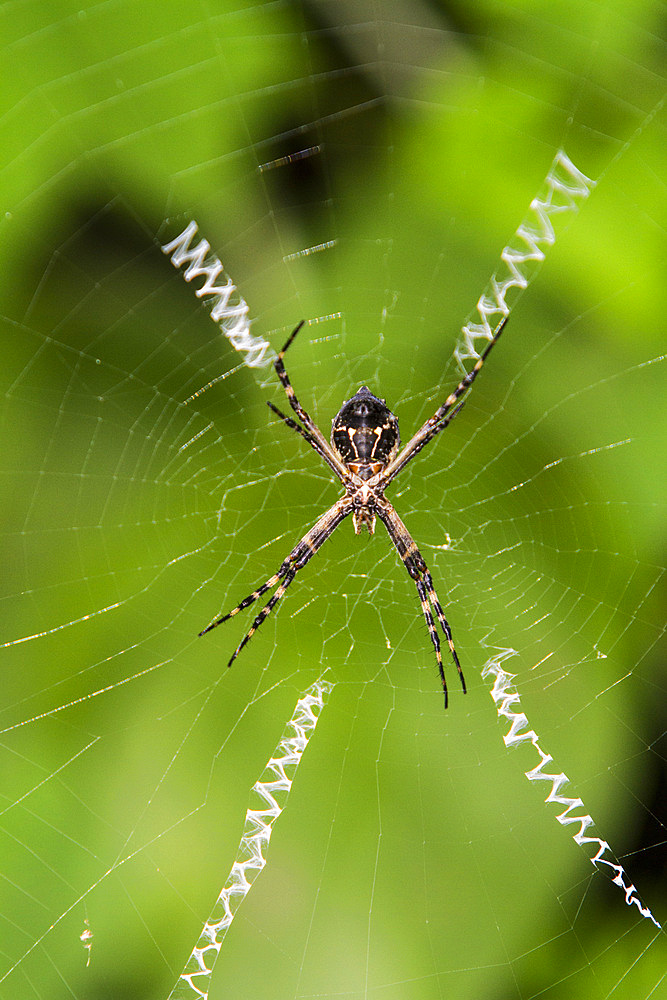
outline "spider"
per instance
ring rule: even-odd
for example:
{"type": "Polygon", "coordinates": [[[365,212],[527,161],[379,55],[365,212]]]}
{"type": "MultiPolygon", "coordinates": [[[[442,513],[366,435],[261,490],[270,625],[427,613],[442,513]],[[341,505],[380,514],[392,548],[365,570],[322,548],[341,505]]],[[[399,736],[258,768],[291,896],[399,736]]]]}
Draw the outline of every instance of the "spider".
{"type": "Polygon", "coordinates": [[[268,400],[267,405],[289,427],[298,433],[333,470],[346,492],[315,524],[294,547],[275,573],[228,613],[214,621],[198,635],[203,635],[247,608],[268,591],[278,585],[273,595],[257,616],[228,662],[229,667],[284,594],[297,575],[346,517],[352,515],[355,533],[359,534],[364,528],[373,534],[377,517],[381,520],[416,587],[436,657],[447,709],[448,692],[434,612],[445,636],[465,694],[466,685],[449,624],[440,605],[429,570],[418,548],[398,514],[384,495],[387,486],[423,448],[460,413],[465,401],[457,402],[472,384],[509,318],[505,315],[495,330],[487,346],[472,369],[401,450],[398,420],[384,402],[363,385],[343,406],[333,420],[330,444],[296,397],[283,362],[285,355],[305,321],[296,326],[274,362],[274,366],[292,409],[302,423],[287,416],[268,400]]]}

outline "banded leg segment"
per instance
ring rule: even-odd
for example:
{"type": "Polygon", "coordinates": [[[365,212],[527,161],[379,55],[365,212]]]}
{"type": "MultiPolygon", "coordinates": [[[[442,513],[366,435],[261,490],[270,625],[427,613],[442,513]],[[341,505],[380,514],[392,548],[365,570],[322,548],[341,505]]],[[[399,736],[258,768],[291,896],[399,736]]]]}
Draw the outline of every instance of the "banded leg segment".
{"type": "Polygon", "coordinates": [[[340,477],[338,467],[333,463],[328,454],[324,452],[318,441],[306,430],[295,421],[286,415],[277,407],[271,401],[266,401],[269,408],[289,427],[294,430],[309,443],[316,452],[332,469],[340,477]]]}
{"type": "Polygon", "coordinates": [[[456,417],[462,409],[465,404],[465,399],[456,408],[435,424],[411,446],[410,453],[405,456],[400,465],[393,469],[389,474],[385,473],[386,484],[388,484],[405,466],[426,445],[456,417]]]}
{"type": "Polygon", "coordinates": [[[458,385],[448,396],[444,402],[407,443],[398,455],[386,468],[383,479],[386,486],[423,447],[441,430],[449,424],[461,410],[463,403],[450,412],[462,395],[466,393],[473,383],[492,349],[497,342],[509,318],[509,312],[501,321],[493,334],[492,338],[470,372],[460,381],[458,385]]]}
{"type": "Polygon", "coordinates": [[[212,623],[198,634],[203,635],[234,616],[254,603],[261,596],[278,584],[276,591],[258,615],[228,662],[229,667],[252,636],[282,597],[300,569],[302,569],[337,527],[352,511],[352,503],[344,496],[326,512],[297,544],[275,574],[243,600],[232,610],[212,623]]]}
{"type": "Polygon", "coordinates": [[[286,574],[283,580],[271,598],[257,616],[252,625],[239,644],[226,665],[230,668],[233,662],[258,628],[283,596],[287,588],[295,578],[297,570],[290,569],[286,574]]]}
{"type": "Polygon", "coordinates": [[[274,366],[287,397],[291,407],[303,423],[308,433],[319,446],[319,452],[328,462],[344,483],[350,478],[347,469],[332,449],[325,437],[300,403],[291,384],[283,362],[284,356],[298,333],[306,321],[302,320],[293,331],[274,362],[274,366]]]}
{"type": "Polygon", "coordinates": [[[445,699],[445,708],[448,708],[448,691],[445,677],[439,638],[427,596],[427,591],[423,581],[408,565],[408,560],[404,559],[405,564],[414,580],[419,594],[422,610],[429,632],[430,637],[435,649],[437,662],[445,699]]]}
{"type": "Polygon", "coordinates": [[[451,654],[459,675],[463,693],[467,693],[466,684],[458,656],[454,646],[451,630],[438,599],[430,572],[422,559],[422,571],[430,599],[448,643],[451,654]]]}
{"type": "Polygon", "coordinates": [[[289,569],[289,562],[287,559],[281,566],[276,574],[271,577],[251,594],[245,598],[233,609],[228,613],[214,621],[210,624],[198,634],[200,637],[228,620],[254,603],[258,598],[271,589],[286,575],[289,569]]]}
{"type": "Polygon", "coordinates": [[[385,500],[385,506],[377,509],[377,514],[383,522],[394,545],[416,585],[423,613],[434,648],[445,699],[445,709],[448,704],[448,691],[444,671],[439,637],[431,608],[435,611],[436,616],[448,643],[449,648],[460,678],[463,692],[467,690],[460,662],[454,646],[451,629],[442,609],[428,568],[417,546],[397,513],[389,502],[385,500]]]}

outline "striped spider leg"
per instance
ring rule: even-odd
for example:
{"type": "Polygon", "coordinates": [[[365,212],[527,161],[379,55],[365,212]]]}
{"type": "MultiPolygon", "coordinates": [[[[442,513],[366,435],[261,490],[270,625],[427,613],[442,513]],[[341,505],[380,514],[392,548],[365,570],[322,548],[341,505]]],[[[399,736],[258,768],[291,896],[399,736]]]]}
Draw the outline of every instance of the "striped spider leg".
{"type": "Polygon", "coordinates": [[[457,653],[454,646],[450,627],[441,607],[430,572],[416,544],[399,516],[391,504],[386,499],[377,512],[406,568],[416,585],[423,613],[435,651],[445,702],[445,709],[448,705],[448,692],[438,634],[431,608],[434,610],[448,643],[451,654],[459,675],[463,692],[467,692],[465,681],[457,653]]]}
{"type": "Polygon", "coordinates": [[[272,402],[267,403],[274,413],[309,444],[334,472],[345,489],[345,494],[325,513],[296,545],[274,574],[228,613],[212,622],[200,635],[210,631],[250,606],[271,589],[277,588],[239,644],[229,661],[230,666],[249,640],[280,600],[296,576],[345,518],[352,514],[355,533],[365,529],[373,534],[377,517],[382,521],[394,546],[416,586],[423,613],[435,653],[447,708],[448,695],[436,618],[445,636],[465,694],[466,685],[449,624],[441,607],[430,572],[417,546],[397,513],[384,494],[387,485],[417,453],[456,417],[465,402],[465,396],[499,337],[507,320],[505,315],[473,368],[447,397],[432,417],[427,420],[400,452],[399,421],[383,401],[363,385],[352,398],[344,403],[332,423],[331,437],[329,443],[296,397],[283,362],[286,352],[305,322],[298,323],[273,364],[292,409],[301,422],[285,415],[272,402]]]}
{"type": "Polygon", "coordinates": [[[258,615],[228,662],[229,667],[258,628],[283,596],[288,587],[293,581],[298,571],[303,568],[340,523],[352,512],[353,506],[347,497],[343,497],[326,512],[297,544],[275,574],[243,600],[231,611],[213,622],[199,633],[200,637],[254,603],[258,598],[278,584],[276,591],[258,615]]]}
{"type": "Polygon", "coordinates": [[[385,486],[396,476],[415,455],[457,416],[466,401],[464,400],[451,412],[452,408],[459,399],[469,390],[491,351],[497,342],[509,318],[509,313],[506,313],[496,328],[488,344],[469,373],[463,378],[438,409],[422,426],[386,468],[384,474],[385,486]]]}

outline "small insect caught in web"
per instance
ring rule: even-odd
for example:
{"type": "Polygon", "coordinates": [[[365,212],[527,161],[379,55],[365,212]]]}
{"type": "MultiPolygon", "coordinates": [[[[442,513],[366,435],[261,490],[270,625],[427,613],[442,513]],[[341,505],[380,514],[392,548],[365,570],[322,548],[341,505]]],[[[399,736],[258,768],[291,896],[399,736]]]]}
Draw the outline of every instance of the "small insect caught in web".
{"type": "Polygon", "coordinates": [[[86,968],[90,965],[92,951],[93,933],[90,927],[88,918],[84,918],[84,929],[79,937],[83,947],[87,952],[86,968]]]}

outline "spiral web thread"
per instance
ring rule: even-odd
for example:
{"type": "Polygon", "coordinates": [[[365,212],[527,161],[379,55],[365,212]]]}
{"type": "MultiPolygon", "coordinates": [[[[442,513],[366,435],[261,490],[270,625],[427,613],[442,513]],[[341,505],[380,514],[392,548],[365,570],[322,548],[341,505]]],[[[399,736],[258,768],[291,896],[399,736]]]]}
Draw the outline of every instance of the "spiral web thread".
{"type": "Polygon", "coordinates": [[[540,757],[540,762],[531,770],[524,773],[530,782],[545,781],[551,783],[551,788],[544,802],[566,807],[556,818],[561,825],[579,824],[579,828],[573,835],[574,841],[581,846],[592,845],[596,852],[590,860],[593,865],[601,869],[623,891],[627,906],[636,906],[641,916],[652,921],[658,929],[662,927],[649,909],[637,897],[635,884],[628,884],[625,870],[615,859],[607,842],[595,836],[588,836],[587,832],[594,824],[592,817],[583,811],[584,805],[581,797],[571,798],[560,794],[561,789],[570,782],[564,773],[553,774],[543,771],[553,760],[552,756],[544,752],[539,744],[539,739],[534,730],[528,728],[528,720],[520,706],[520,697],[514,682],[515,676],[505,671],[501,663],[517,653],[511,649],[504,649],[487,661],[481,674],[485,678],[494,677],[491,693],[497,708],[498,716],[507,720],[511,725],[504,738],[505,746],[511,747],[528,741],[532,743],[540,757]]]}
{"type": "Polygon", "coordinates": [[[198,231],[197,223],[193,220],[179,235],[161,247],[163,253],[169,256],[174,267],[179,268],[184,264],[188,265],[183,273],[184,280],[189,282],[195,278],[205,276],[205,283],[194,292],[198,298],[213,297],[211,305],[211,317],[218,325],[235,350],[246,354],[245,363],[248,367],[267,367],[275,355],[267,341],[250,335],[249,306],[225,271],[222,262],[214,255],[209,255],[210,243],[203,239],[192,249],[191,243],[198,231]],[[221,274],[225,284],[215,285],[221,274]]]}
{"type": "Polygon", "coordinates": [[[492,341],[496,324],[495,320],[489,321],[489,317],[508,315],[514,302],[533,279],[545,257],[545,250],[554,244],[558,233],[564,229],[596,184],[576,167],[563,150],[558,150],[538,195],[531,202],[528,213],[501,254],[502,267],[494,273],[477,302],[476,310],[481,322],[468,322],[462,329],[463,337],[455,349],[454,356],[463,371],[467,371],[466,360],[479,360],[480,353],[475,346],[475,340],[492,341]]]}
{"type": "MultiPolygon", "coordinates": [[[[273,824],[283,810],[299,762],[317,723],[324,701],[333,685],[319,680],[300,698],[278,746],[252,791],[259,800],[260,808],[248,808],[236,861],[172,993],[168,1000],[207,999],[210,979],[227,931],[236,912],[266,862],[264,852],[270,840],[273,824]]],[[[493,338],[493,327],[488,318],[498,314],[506,317],[519,294],[528,286],[557,235],[591,191],[595,182],[583,175],[561,149],[555,157],[539,194],[532,200],[529,212],[500,256],[506,269],[496,271],[475,306],[482,323],[468,323],[462,328],[463,338],[453,353],[457,361],[465,369],[465,359],[480,359],[474,342],[481,338],[488,342],[493,338]]],[[[245,352],[248,367],[266,367],[275,355],[267,342],[249,335],[248,306],[238,292],[236,305],[229,304],[236,289],[228,276],[223,286],[214,285],[224,268],[215,255],[206,260],[211,245],[203,238],[194,249],[189,249],[198,227],[193,220],[178,237],[161,247],[176,268],[188,263],[184,276],[186,282],[203,275],[207,280],[196,292],[197,297],[214,296],[210,317],[216,322],[222,319],[221,330],[237,350],[245,352]]],[[[559,790],[568,780],[565,775],[546,775],[541,769],[553,759],[540,749],[535,731],[521,732],[528,724],[524,713],[511,711],[520,698],[512,686],[513,676],[502,670],[501,661],[515,652],[507,650],[488,662],[482,676],[496,676],[492,693],[500,714],[512,723],[505,740],[507,746],[530,739],[541,756],[540,763],[526,775],[529,780],[550,780],[553,786],[546,800],[567,806],[558,817],[560,824],[579,823],[580,827],[574,838],[580,845],[592,843],[599,847],[593,865],[606,865],[616,873],[612,881],[624,890],[628,905],[635,904],[642,915],[661,927],[635,894],[635,885],[626,886],[624,868],[601,857],[610,848],[606,842],[584,835],[593,822],[591,816],[569,816],[570,812],[583,806],[582,800],[560,797],[559,790]]]]}
{"type": "Polygon", "coordinates": [[[244,829],[235,861],[210,915],[204,925],[198,940],[168,1000],[191,1000],[195,998],[207,998],[211,975],[221,949],[224,938],[238,908],[248,893],[256,877],[266,864],[265,851],[269,843],[274,822],[280,815],[286,803],[298,765],[313,733],[326,698],[333,687],[331,683],[318,680],[298,700],[293,714],[274,753],[261,776],[252,789],[250,807],[256,801],[257,808],[248,807],[244,829]]]}

